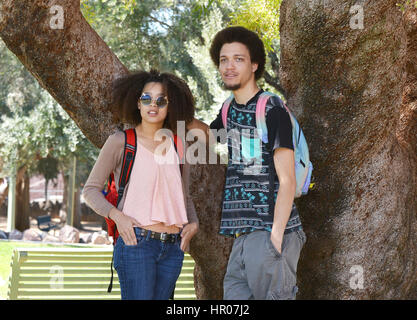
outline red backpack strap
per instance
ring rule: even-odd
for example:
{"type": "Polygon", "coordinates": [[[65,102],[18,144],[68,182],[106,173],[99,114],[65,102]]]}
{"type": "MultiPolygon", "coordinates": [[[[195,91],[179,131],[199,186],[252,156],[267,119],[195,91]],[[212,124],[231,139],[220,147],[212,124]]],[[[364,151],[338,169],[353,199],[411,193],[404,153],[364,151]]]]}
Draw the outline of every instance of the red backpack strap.
{"type": "Polygon", "coordinates": [[[125,142],[123,158],[121,170],[118,187],[118,191],[117,208],[123,196],[126,185],[129,180],[130,176],[133,166],[137,149],[137,138],[135,129],[129,129],[124,131],[125,137],[125,142]]]}
{"type": "Polygon", "coordinates": [[[174,146],[179,158],[179,161],[181,174],[182,176],[183,170],[183,165],[185,160],[184,155],[184,144],[183,140],[176,135],[173,136],[174,146]]]}

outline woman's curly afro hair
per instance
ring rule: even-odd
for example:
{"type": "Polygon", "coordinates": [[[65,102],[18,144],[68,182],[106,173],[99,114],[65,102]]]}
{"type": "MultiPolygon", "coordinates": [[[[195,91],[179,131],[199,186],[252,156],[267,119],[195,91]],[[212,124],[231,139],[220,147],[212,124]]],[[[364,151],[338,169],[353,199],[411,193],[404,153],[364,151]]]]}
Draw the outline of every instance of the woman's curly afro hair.
{"type": "Polygon", "coordinates": [[[192,94],[186,82],[180,78],[170,73],[161,73],[153,68],[150,72],[144,71],[135,71],[119,78],[113,83],[112,102],[111,104],[114,116],[116,121],[137,125],[141,123],[142,119],[138,107],[138,101],[146,84],[150,82],[158,82],[162,84],[169,102],[168,107],[168,113],[163,127],[176,132],[177,128],[177,121],[185,121],[185,126],[193,120],[195,111],[195,102],[192,94]]]}

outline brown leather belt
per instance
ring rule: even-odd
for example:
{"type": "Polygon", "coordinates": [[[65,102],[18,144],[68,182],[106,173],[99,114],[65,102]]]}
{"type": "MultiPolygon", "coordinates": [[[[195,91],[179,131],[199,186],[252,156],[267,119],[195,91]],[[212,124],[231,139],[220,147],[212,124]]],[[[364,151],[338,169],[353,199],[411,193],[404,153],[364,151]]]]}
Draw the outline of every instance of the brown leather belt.
{"type": "Polygon", "coordinates": [[[165,242],[174,243],[180,239],[180,233],[171,234],[167,233],[161,233],[136,227],[133,229],[136,229],[140,232],[139,235],[144,237],[158,240],[162,242],[165,242]]]}

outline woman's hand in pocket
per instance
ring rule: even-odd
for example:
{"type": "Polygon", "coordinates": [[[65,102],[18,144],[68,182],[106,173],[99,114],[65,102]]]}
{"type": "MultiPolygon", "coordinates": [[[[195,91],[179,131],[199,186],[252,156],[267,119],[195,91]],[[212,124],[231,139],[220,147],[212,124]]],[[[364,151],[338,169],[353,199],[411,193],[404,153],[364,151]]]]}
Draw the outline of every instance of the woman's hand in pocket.
{"type": "Polygon", "coordinates": [[[182,236],[180,247],[183,252],[189,252],[189,250],[190,242],[192,238],[198,231],[198,223],[194,222],[193,223],[189,223],[186,225],[184,227],[181,233],[181,238],[182,236]]]}
{"type": "Polygon", "coordinates": [[[117,209],[113,208],[109,214],[109,218],[115,221],[119,234],[123,240],[126,245],[136,245],[137,243],[136,237],[133,227],[140,227],[139,222],[135,219],[129,216],[127,216],[117,209]]]}

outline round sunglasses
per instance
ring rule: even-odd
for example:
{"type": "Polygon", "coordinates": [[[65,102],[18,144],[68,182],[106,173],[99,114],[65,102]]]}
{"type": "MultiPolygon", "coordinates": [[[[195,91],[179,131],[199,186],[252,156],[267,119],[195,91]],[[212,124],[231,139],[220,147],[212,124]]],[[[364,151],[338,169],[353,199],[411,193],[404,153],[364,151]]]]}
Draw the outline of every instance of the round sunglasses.
{"type": "Polygon", "coordinates": [[[166,97],[164,96],[160,96],[154,100],[152,98],[149,94],[142,94],[142,95],[139,100],[142,105],[144,106],[148,106],[152,104],[152,102],[154,102],[158,108],[163,108],[167,106],[168,105],[168,101],[166,97]]]}

